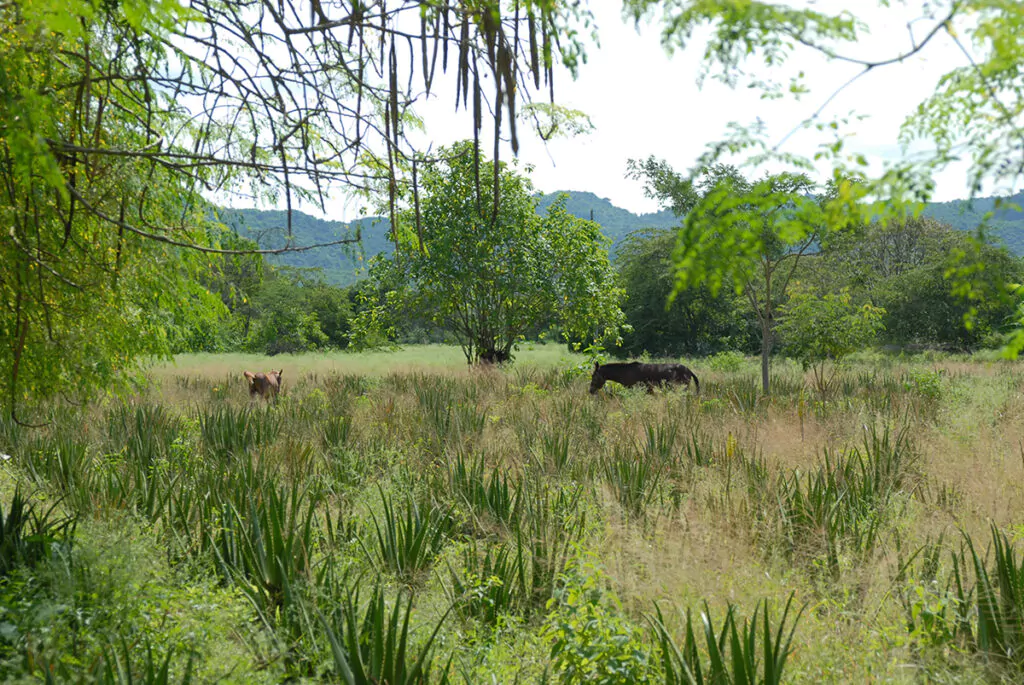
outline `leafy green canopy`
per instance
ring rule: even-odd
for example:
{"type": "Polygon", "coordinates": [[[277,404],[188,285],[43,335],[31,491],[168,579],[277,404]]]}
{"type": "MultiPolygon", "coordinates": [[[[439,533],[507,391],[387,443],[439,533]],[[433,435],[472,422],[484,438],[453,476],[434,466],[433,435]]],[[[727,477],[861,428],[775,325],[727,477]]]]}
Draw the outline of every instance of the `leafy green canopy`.
{"type": "Polygon", "coordinates": [[[870,344],[883,327],[882,320],[886,310],[867,304],[858,306],[853,303],[848,290],[821,295],[806,287],[795,287],[788,301],[780,309],[781,321],[777,327],[788,353],[812,370],[817,388],[823,394],[827,391],[831,378],[827,371],[827,364],[841,362],[843,358],[870,344]]]}
{"type": "Polygon", "coordinates": [[[323,349],[328,347],[343,348],[347,345],[348,325],[352,315],[351,304],[345,290],[329,285],[317,271],[285,267],[272,270],[252,299],[251,310],[243,320],[245,328],[241,333],[242,345],[247,351],[269,354],[294,353],[323,349]]]}
{"type": "Polygon", "coordinates": [[[1001,344],[1002,333],[1011,326],[1016,304],[999,297],[980,297],[971,303],[958,296],[954,282],[945,276],[960,263],[959,253],[977,250],[970,260],[985,267],[973,277],[977,284],[985,284],[988,292],[997,292],[1001,284],[1019,282],[1024,274],[1024,262],[1003,247],[976,243],[970,235],[929,217],[869,224],[857,230],[833,236],[814,268],[799,276],[803,282],[813,282],[819,291],[834,291],[847,287],[856,302],[872,302],[884,309],[885,340],[899,345],[918,344],[966,349],[983,345],[1001,344]],[[974,308],[972,327],[965,326],[964,317],[974,308]]]}
{"type": "MultiPolygon", "coordinates": [[[[972,196],[986,188],[1011,194],[1024,176],[1024,118],[1024,17],[1019,3],[1002,0],[955,0],[938,4],[927,0],[899,5],[921,7],[904,51],[862,58],[853,56],[858,41],[871,30],[864,17],[870,10],[885,23],[898,11],[888,0],[877,0],[877,11],[867,5],[847,5],[834,15],[812,6],[794,7],[788,3],[723,0],[625,0],[626,13],[637,19],[658,14],[663,24],[662,41],[667,49],[687,48],[697,29],[710,28],[700,79],[711,76],[733,87],[743,85],[760,91],[765,99],[802,98],[808,91],[803,67],[809,59],[821,59],[835,65],[860,67],[852,78],[837,78],[838,89],[794,128],[816,129],[824,138],[813,160],[782,149],[791,134],[773,141],[762,124],[733,123],[728,139],[711,144],[690,175],[690,180],[727,155],[746,155],[753,165],[775,160],[808,171],[821,159],[833,165],[837,191],[825,208],[831,223],[865,223],[873,217],[902,217],[908,209],[916,212],[933,191],[933,175],[956,160],[969,160],[972,196]],[[843,178],[865,175],[866,158],[845,148],[851,116],[824,116],[836,93],[856,80],[926,50],[943,34],[963,52],[963,64],[943,75],[936,90],[903,123],[900,142],[925,141],[934,149],[929,156],[890,164],[880,176],[855,184],[838,183],[843,178]]],[[[981,298],[986,285],[973,278],[985,268],[974,260],[981,248],[962,252],[962,266],[952,271],[960,292],[968,298],[981,298]]],[[[1005,285],[988,294],[1006,297],[1005,285]]],[[[984,225],[978,240],[984,242],[984,225]]]]}
{"type": "MultiPolygon", "coordinates": [[[[206,254],[230,254],[252,248],[221,247],[222,230],[211,219],[203,197],[281,200],[289,211],[297,198],[320,205],[331,190],[393,189],[413,151],[405,135],[413,101],[431,89],[437,68],[456,72],[461,106],[474,110],[473,131],[478,143],[486,109],[495,111],[494,140],[508,132],[516,149],[518,108],[532,91],[548,84],[557,57],[574,70],[583,53],[575,25],[588,17],[576,4],[547,0],[524,0],[511,9],[496,0],[455,4],[408,0],[339,4],[259,1],[175,0],[18,0],[0,3],[0,219],[5,233],[0,246],[0,404],[14,414],[16,404],[45,400],[60,393],[84,395],[116,385],[143,358],[199,342],[220,315],[217,298],[196,284],[197,276],[216,265],[206,254]]],[[[538,107],[529,116],[567,127],[575,113],[538,107]]],[[[273,252],[302,248],[290,244],[273,252]]]]}
{"type": "Polygon", "coordinates": [[[802,258],[828,240],[834,228],[826,211],[829,199],[836,196],[836,187],[831,184],[823,195],[806,175],[789,173],[770,174],[752,183],[734,167],[720,164],[705,168],[695,181],[678,174],[665,162],[650,158],[642,162],[630,161],[630,175],[644,180],[646,193],[683,218],[673,256],[675,264],[675,285],[669,300],[690,288],[706,288],[714,298],[725,283],[744,296],[761,330],[762,391],[770,392],[769,360],[773,344],[775,313],[802,258]]]}
{"type": "Polygon", "coordinates": [[[568,338],[596,342],[617,336],[624,319],[619,304],[623,294],[608,259],[607,242],[596,223],[574,217],[566,211],[562,200],[551,206],[544,218],[536,214],[536,200],[530,180],[506,166],[475,157],[473,143],[465,142],[441,151],[442,160],[424,167],[418,192],[401,219],[397,250],[390,258],[378,258],[370,272],[385,300],[362,311],[355,326],[357,339],[365,344],[397,317],[410,314],[424,316],[459,340],[468,362],[508,360],[515,344],[526,335],[557,321],[568,338]],[[500,193],[495,203],[490,185],[481,188],[479,200],[474,191],[477,167],[488,177],[497,173],[500,193]]]}
{"type": "MultiPolygon", "coordinates": [[[[99,93],[113,85],[93,83],[96,73],[119,63],[121,69],[135,68],[151,58],[151,45],[123,45],[115,35],[58,12],[48,13],[45,4],[7,4],[0,11],[0,190],[0,221],[5,233],[0,246],[0,405],[32,404],[58,394],[79,400],[99,388],[116,389],[141,355],[167,355],[175,343],[174,326],[189,327],[224,310],[218,298],[196,283],[195,277],[209,266],[208,256],[145,238],[125,226],[129,220],[158,225],[176,222],[205,226],[201,207],[182,202],[189,194],[189,180],[128,154],[97,154],[93,148],[125,149],[162,144],[154,131],[162,122],[142,119],[143,111],[99,93]],[[42,30],[43,20],[55,30],[42,30]]],[[[159,29],[148,3],[121,4],[123,25],[159,29]]],[[[218,232],[200,229],[197,242],[215,246],[218,232]]],[[[72,7],[98,14],[103,10],[72,3],[72,7]]],[[[170,8],[154,8],[165,18],[172,16],[170,8]]]]}
{"type": "Polygon", "coordinates": [[[650,229],[631,232],[619,247],[615,261],[627,297],[623,307],[627,322],[632,330],[625,335],[621,352],[627,355],[637,355],[645,352],[661,356],[674,356],[713,353],[726,350],[750,350],[751,342],[756,341],[757,331],[743,297],[737,295],[730,283],[713,297],[707,287],[699,285],[680,292],[668,303],[675,288],[675,264],[672,258],[677,243],[677,231],[665,229],[650,229]]]}

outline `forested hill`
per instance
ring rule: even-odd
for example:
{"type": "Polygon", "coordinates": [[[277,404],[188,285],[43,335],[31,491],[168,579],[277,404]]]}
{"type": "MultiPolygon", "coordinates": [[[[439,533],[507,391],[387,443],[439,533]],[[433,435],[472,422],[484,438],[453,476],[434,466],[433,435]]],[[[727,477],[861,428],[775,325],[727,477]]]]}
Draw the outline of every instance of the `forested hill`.
{"type": "MultiPolygon", "coordinates": [[[[372,256],[392,249],[387,237],[390,226],[389,220],[378,217],[368,217],[348,224],[322,220],[295,210],[293,214],[292,234],[296,245],[325,243],[354,234],[359,226],[362,231],[362,248],[338,246],[268,257],[272,263],[292,266],[321,268],[330,282],[340,285],[347,285],[362,277],[366,261],[372,256]]],[[[644,228],[671,228],[679,223],[670,211],[637,215],[589,192],[565,191],[568,196],[567,209],[576,216],[597,221],[615,246],[632,231],[644,228]]],[[[285,212],[278,210],[225,210],[222,218],[242,235],[253,238],[265,249],[283,247],[287,230],[285,212]]],[[[962,230],[973,230],[986,212],[994,208],[995,198],[980,198],[970,206],[964,201],[930,203],[925,210],[925,214],[962,230]]],[[[996,233],[1016,255],[1024,255],[1024,211],[1000,209],[993,224],[996,233]]],[[[557,198],[561,191],[541,196],[538,209],[543,214],[557,198]]],[[[1024,207],[1024,193],[1008,198],[1010,202],[1024,207]]]]}
{"type": "Polygon", "coordinates": [[[670,228],[678,225],[679,221],[670,211],[664,210],[659,212],[638,215],[614,205],[608,200],[589,192],[575,191],[558,191],[541,196],[538,208],[542,214],[563,193],[569,196],[566,205],[569,212],[577,217],[594,220],[600,224],[606,236],[610,237],[616,246],[630,232],[643,228],[670,228]]]}
{"type": "MultiPolygon", "coordinates": [[[[941,203],[929,203],[925,209],[924,214],[949,224],[961,230],[974,230],[981,221],[983,216],[994,209],[997,198],[990,197],[977,199],[970,203],[961,200],[941,203]]],[[[1002,240],[1013,253],[1024,256],[1024,210],[1002,208],[996,211],[992,223],[994,236],[1002,240]]],[[[1011,197],[1002,199],[1002,204],[1013,204],[1024,208],[1024,191],[1011,197]]]]}
{"type": "MultiPolygon", "coordinates": [[[[318,219],[299,211],[292,211],[292,243],[297,246],[327,243],[356,235],[357,230],[361,232],[361,246],[338,245],[279,255],[268,255],[267,260],[273,264],[322,269],[328,281],[337,285],[348,285],[364,276],[366,262],[373,256],[382,252],[391,253],[392,245],[387,238],[391,223],[385,218],[369,217],[347,223],[318,219]]],[[[255,239],[262,249],[276,249],[286,245],[287,229],[286,212],[281,210],[223,209],[222,220],[243,236],[255,239]]]]}

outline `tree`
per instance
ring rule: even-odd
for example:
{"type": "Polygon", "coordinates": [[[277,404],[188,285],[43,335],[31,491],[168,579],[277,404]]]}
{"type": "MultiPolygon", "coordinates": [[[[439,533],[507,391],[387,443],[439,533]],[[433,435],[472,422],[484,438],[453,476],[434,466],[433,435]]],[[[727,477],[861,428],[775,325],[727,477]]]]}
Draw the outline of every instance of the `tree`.
{"type": "Polygon", "coordinates": [[[607,242],[596,223],[575,218],[565,210],[563,200],[552,205],[544,217],[537,216],[531,181],[502,164],[475,157],[473,143],[462,143],[442,152],[441,161],[425,166],[413,207],[406,210],[402,225],[419,227],[399,235],[399,247],[389,258],[378,258],[370,273],[385,295],[381,303],[360,313],[357,326],[364,338],[408,313],[426,317],[458,339],[468,362],[509,360],[516,343],[530,330],[557,321],[566,336],[595,341],[616,336],[624,319],[618,304],[622,296],[606,253],[607,242]],[[473,191],[477,169],[488,176],[498,174],[500,195],[494,197],[486,186],[478,199],[473,191]]]}
{"type": "Polygon", "coordinates": [[[676,246],[677,233],[672,230],[647,229],[630,233],[618,248],[615,261],[627,296],[622,309],[632,330],[624,336],[622,352],[632,355],[648,352],[655,355],[672,356],[713,353],[723,350],[745,350],[756,338],[756,329],[747,323],[749,315],[744,302],[731,287],[724,287],[713,297],[707,287],[699,285],[681,292],[669,301],[675,286],[675,268],[672,256],[676,246]]]}
{"type": "Polygon", "coordinates": [[[870,223],[857,231],[850,231],[833,237],[823,255],[828,271],[849,273],[858,284],[897,276],[919,267],[941,254],[948,254],[954,238],[952,226],[926,217],[909,217],[904,219],[870,223]]]}
{"type": "MultiPolygon", "coordinates": [[[[902,123],[900,143],[925,142],[932,152],[888,164],[881,174],[854,185],[839,185],[826,210],[836,226],[843,218],[860,224],[874,216],[884,219],[903,216],[908,208],[917,212],[934,190],[933,175],[955,162],[967,160],[972,199],[987,186],[997,193],[1013,193],[1024,175],[1024,120],[1024,16],[1018,3],[998,0],[953,0],[946,2],[893,3],[878,0],[877,23],[909,26],[907,46],[885,54],[865,56],[855,46],[872,28],[860,8],[843,7],[834,14],[781,2],[717,0],[625,0],[626,11],[637,20],[660,13],[663,21],[662,42],[668,51],[687,47],[696,31],[709,36],[699,80],[710,76],[732,87],[743,85],[760,91],[765,99],[800,98],[807,94],[806,65],[816,59],[847,71],[852,64],[855,74],[836,74],[837,88],[787,134],[772,141],[762,123],[732,122],[728,139],[710,144],[687,180],[694,179],[703,167],[713,165],[723,157],[749,153],[749,162],[759,164],[772,161],[807,171],[819,160],[834,167],[834,180],[864,174],[868,159],[847,149],[848,123],[857,120],[858,111],[830,117],[826,111],[839,92],[854,82],[930,50],[940,35],[953,42],[963,55],[963,63],[942,76],[937,87],[902,123]],[[784,144],[799,129],[811,129],[826,137],[812,159],[785,151],[784,144]],[[920,6],[919,16],[908,22],[905,7],[920,6]]],[[[955,290],[966,299],[1009,299],[1009,286],[975,279],[985,271],[983,263],[968,260],[980,257],[992,211],[982,219],[975,248],[960,250],[961,265],[950,270],[955,290]]],[[[1024,335],[1012,336],[1013,345],[1024,344],[1024,335]]],[[[1012,347],[1012,355],[1024,348],[1012,347]]]]}
{"type": "Polygon", "coordinates": [[[645,163],[631,163],[631,173],[647,179],[646,191],[683,218],[676,251],[675,294],[695,286],[708,287],[715,296],[724,284],[731,283],[737,292],[744,295],[759,325],[761,335],[762,387],[766,395],[770,390],[769,362],[773,344],[776,308],[782,299],[801,259],[826,237],[828,224],[820,199],[812,195],[816,185],[805,175],[787,173],[768,175],[753,183],[745,179],[734,166],[718,165],[706,169],[695,184],[682,179],[665,164],[649,160],[645,163]]]}
{"type": "Polygon", "coordinates": [[[957,264],[956,251],[978,247],[968,235],[950,229],[942,252],[930,254],[920,266],[876,283],[876,301],[887,309],[886,321],[887,335],[892,342],[900,344],[916,344],[967,349],[993,343],[1009,328],[1015,312],[1015,303],[1007,298],[981,295],[996,292],[1005,284],[1020,282],[1024,276],[1021,260],[1003,248],[987,245],[980,246],[980,253],[971,260],[984,267],[982,271],[972,276],[974,283],[987,286],[975,289],[978,297],[971,303],[957,293],[954,283],[946,276],[957,264]]]}
{"type": "Polygon", "coordinates": [[[869,344],[883,327],[882,318],[886,310],[867,304],[855,306],[848,291],[820,295],[807,287],[796,287],[788,300],[780,309],[781,320],[777,328],[788,353],[812,371],[816,387],[822,398],[826,395],[835,372],[827,373],[828,364],[838,365],[845,357],[869,344]]]}
{"type": "Polygon", "coordinates": [[[243,344],[248,350],[267,354],[294,353],[329,348],[343,348],[347,346],[350,320],[353,315],[346,291],[326,283],[321,273],[315,270],[284,267],[271,270],[261,287],[252,297],[252,323],[243,344]]]}
{"type": "Polygon", "coordinates": [[[853,301],[859,303],[873,302],[884,308],[885,338],[893,344],[967,348],[992,343],[1006,327],[1015,310],[1015,302],[1009,298],[985,296],[969,302],[958,296],[947,273],[959,265],[958,252],[978,250],[969,260],[985,267],[972,278],[978,284],[990,284],[983,290],[975,290],[978,295],[996,293],[1002,283],[1019,282],[1023,263],[1002,247],[976,243],[970,235],[933,219],[911,217],[875,223],[833,235],[813,264],[798,276],[805,284],[814,283],[819,292],[835,292],[848,287],[853,301]],[[969,327],[964,319],[973,310],[969,327]]]}
{"type": "MultiPolygon", "coordinates": [[[[495,150],[504,133],[517,149],[517,118],[532,91],[551,85],[551,71],[558,57],[573,70],[582,57],[582,43],[572,26],[587,16],[574,2],[524,0],[508,12],[499,0],[464,3],[415,1],[338,3],[170,1],[18,0],[0,4],[0,217],[6,231],[0,247],[0,371],[6,391],[0,401],[15,416],[17,402],[44,401],[60,393],[84,396],[112,386],[148,356],[169,354],[175,348],[166,311],[196,298],[191,283],[213,264],[202,255],[235,254],[252,249],[221,245],[208,229],[216,222],[204,198],[211,194],[283,201],[288,225],[296,199],[322,206],[331,191],[361,191],[383,184],[394,210],[394,189],[415,153],[405,134],[415,100],[432,89],[437,67],[455,72],[462,107],[473,109],[473,134],[478,145],[487,110],[493,112],[495,150]]],[[[562,121],[566,114],[554,106],[529,110],[536,123],[562,121]]],[[[268,253],[309,248],[292,244],[268,253]]],[[[333,242],[356,242],[354,235],[333,242]]]]}
{"type": "Polygon", "coordinates": [[[250,328],[255,312],[254,299],[262,287],[268,272],[268,266],[263,255],[251,251],[259,249],[255,241],[238,235],[231,230],[225,228],[219,232],[219,245],[233,252],[208,255],[209,268],[200,274],[199,285],[218,296],[231,315],[231,324],[223,333],[225,347],[234,349],[249,336],[250,328]]]}

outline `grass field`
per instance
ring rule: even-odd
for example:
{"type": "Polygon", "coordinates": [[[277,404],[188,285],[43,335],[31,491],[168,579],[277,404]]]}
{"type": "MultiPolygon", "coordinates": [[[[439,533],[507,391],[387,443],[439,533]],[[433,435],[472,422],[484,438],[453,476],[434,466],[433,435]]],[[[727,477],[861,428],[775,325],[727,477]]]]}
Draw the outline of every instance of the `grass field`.
{"type": "MultiPolygon", "coordinates": [[[[272,357],[250,354],[196,354],[180,355],[172,362],[159,363],[150,370],[149,377],[157,381],[178,376],[196,376],[213,380],[227,379],[237,382],[241,377],[240,369],[285,369],[287,374],[293,378],[307,375],[354,374],[376,377],[396,372],[411,371],[443,371],[447,372],[468,371],[464,356],[458,347],[442,345],[407,345],[399,351],[331,352],[320,354],[280,355],[272,357]]],[[[584,356],[568,352],[565,345],[534,344],[523,348],[517,355],[517,365],[545,367],[568,366],[585,362],[584,356]]]]}
{"type": "Polygon", "coordinates": [[[0,680],[13,682],[136,682],[384,682],[723,683],[927,681],[1020,682],[1024,677],[1024,573],[1017,540],[1024,532],[1024,374],[1015,363],[940,356],[901,359],[865,354],[838,373],[826,396],[819,395],[799,367],[781,359],[773,368],[773,395],[761,397],[757,361],[732,355],[687,362],[701,379],[701,393],[676,388],[649,394],[612,385],[590,397],[587,361],[554,345],[528,350],[508,369],[467,369],[457,349],[424,345],[390,353],[284,357],[190,356],[150,369],[151,384],[126,400],[109,399],[86,407],[54,407],[50,426],[30,431],[0,419],[0,508],[0,680]],[[240,371],[285,368],[283,390],[276,404],[250,400],[240,371]]]}

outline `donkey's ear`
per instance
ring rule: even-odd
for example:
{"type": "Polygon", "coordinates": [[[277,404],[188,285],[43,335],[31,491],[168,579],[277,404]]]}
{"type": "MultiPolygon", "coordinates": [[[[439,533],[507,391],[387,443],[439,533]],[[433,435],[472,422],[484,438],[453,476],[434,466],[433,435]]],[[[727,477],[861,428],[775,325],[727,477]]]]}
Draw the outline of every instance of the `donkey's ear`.
{"type": "Polygon", "coordinates": [[[594,366],[595,371],[599,369],[599,364],[595,359],[594,366]]]}

